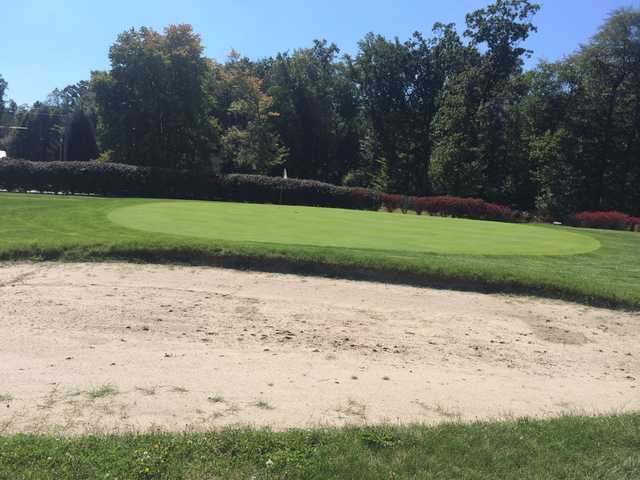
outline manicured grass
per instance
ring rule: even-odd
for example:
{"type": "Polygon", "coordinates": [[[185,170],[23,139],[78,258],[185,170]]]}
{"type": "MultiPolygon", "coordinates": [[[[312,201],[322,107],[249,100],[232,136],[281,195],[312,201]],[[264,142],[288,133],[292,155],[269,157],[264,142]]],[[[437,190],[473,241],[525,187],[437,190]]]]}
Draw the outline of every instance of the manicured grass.
{"type": "Polygon", "coordinates": [[[488,480],[579,479],[628,480],[640,478],[640,413],[620,416],[590,418],[568,417],[545,421],[525,420],[499,423],[449,424],[438,426],[377,427],[277,432],[258,430],[224,430],[217,432],[189,434],[134,434],[64,438],[44,436],[24,436],[0,437],[0,479],[192,479],[467,479],[488,480]]]}
{"type": "Polygon", "coordinates": [[[12,194],[0,194],[0,260],[29,259],[101,260],[112,259],[226,265],[284,271],[331,274],[418,284],[495,291],[510,291],[568,298],[587,303],[640,308],[640,237],[637,233],[509,224],[372,212],[224,203],[12,194]]]}
{"type": "Polygon", "coordinates": [[[273,243],[283,245],[297,245],[419,253],[442,253],[484,255],[559,255],[585,253],[599,249],[600,243],[592,237],[564,230],[544,228],[537,226],[413,215],[394,215],[375,212],[326,208],[190,201],[172,201],[147,203],[113,210],[108,216],[109,220],[126,227],[152,232],[177,234],[213,240],[273,243]]]}

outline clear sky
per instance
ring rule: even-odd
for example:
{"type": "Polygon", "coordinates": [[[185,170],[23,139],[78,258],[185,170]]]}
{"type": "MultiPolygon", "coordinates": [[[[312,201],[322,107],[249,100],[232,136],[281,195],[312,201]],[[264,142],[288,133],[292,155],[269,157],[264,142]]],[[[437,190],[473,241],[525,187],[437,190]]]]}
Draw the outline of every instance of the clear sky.
{"type": "MultiPolygon", "coordinates": [[[[148,26],[158,29],[172,23],[190,23],[201,36],[208,56],[222,60],[232,47],[252,59],[269,56],[278,52],[310,45],[314,38],[323,38],[336,43],[344,53],[354,53],[359,40],[369,31],[405,40],[416,30],[428,34],[434,22],[454,22],[462,27],[465,13],[487,5],[491,0],[326,0],[320,2],[308,2],[304,0],[0,0],[0,73],[10,83],[8,95],[19,103],[28,103],[45,98],[48,91],[88,78],[91,70],[108,68],[108,49],[120,32],[131,27],[148,26]]],[[[538,0],[542,7],[535,20],[539,30],[526,44],[536,53],[528,65],[534,65],[539,58],[555,60],[569,53],[591,37],[611,10],[624,6],[640,7],[640,0],[538,0]]]]}

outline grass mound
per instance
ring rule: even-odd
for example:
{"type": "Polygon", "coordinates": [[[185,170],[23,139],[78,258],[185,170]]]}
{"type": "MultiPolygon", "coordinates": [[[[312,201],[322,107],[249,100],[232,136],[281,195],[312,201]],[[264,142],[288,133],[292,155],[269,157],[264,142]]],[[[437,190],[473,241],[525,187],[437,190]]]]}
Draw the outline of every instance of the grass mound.
{"type": "Polygon", "coordinates": [[[386,215],[376,212],[324,208],[190,201],[171,201],[146,203],[113,210],[108,216],[109,220],[126,227],[150,232],[175,234],[215,240],[271,243],[281,245],[306,245],[310,246],[391,251],[401,254],[405,252],[486,255],[564,255],[586,253],[597,249],[601,245],[595,238],[577,233],[538,226],[412,215],[386,215]]]}
{"type": "Polygon", "coordinates": [[[156,262],[179,262],[328,275],[472,290],[527,293],[566,298],[590,304],[640,308],[640,237],[637,233],[512,224],[386,213],[265,205],[133,199],[12,194],[0,194],[0,260],[34,259],[101,260],[113,259],[156,262]]]}

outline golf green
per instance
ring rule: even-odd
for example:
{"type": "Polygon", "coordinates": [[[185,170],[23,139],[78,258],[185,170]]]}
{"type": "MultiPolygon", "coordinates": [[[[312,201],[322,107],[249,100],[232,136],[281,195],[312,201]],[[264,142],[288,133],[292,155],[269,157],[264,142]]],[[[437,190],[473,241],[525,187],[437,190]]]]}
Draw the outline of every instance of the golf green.
{"type": "Polygon", "coordinates": [[[109,220],[124,227],[150,232],[172,234],[207,239],[328,247],[336,247],[406,252],[487,255],[567,255],[587,253],[598,249],[601,242],[590,236],[551,227],[422,216],[323,208],[191,201],[166,201],[145,203],[114,209],[108,215],[109,220]]]}

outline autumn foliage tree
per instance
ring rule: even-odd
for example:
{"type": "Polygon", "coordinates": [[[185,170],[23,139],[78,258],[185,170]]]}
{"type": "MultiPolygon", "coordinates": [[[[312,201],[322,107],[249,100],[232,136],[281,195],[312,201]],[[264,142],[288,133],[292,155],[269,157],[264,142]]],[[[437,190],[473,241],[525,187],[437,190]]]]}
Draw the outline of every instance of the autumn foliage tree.
{"type": "Polygon", "coordinates": [[[220,167],[222,171],[268,174],[273,172],[274,167],[282,164],[287,155],[287,150],[282,144],[273,121],[280,115],[273,108],[273,98],[264,91],[263,80],[257,77],[251,70],[251,65],[233,50],[224,66],[216,66],[216,108],[222,110],[219,116],[223,130],[221,141],[222,146],[220,167]]]}

